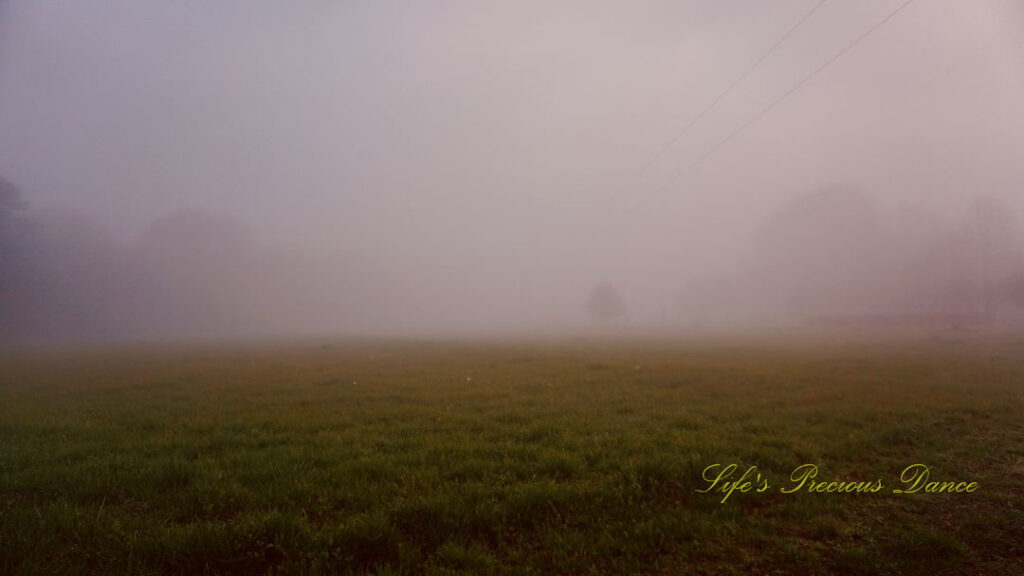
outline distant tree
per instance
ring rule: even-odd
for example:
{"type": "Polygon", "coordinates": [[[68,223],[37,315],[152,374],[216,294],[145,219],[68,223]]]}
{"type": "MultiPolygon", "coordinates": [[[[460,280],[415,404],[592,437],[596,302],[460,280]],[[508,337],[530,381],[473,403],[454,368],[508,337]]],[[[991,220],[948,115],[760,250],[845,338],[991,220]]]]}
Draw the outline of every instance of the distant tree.
{"type": "Polygon", "coordinates": [[[16,186],[2,177],[0,177],[0,213],[6,214],[9,212],[18,211],[25,208],[25,204],[20,198],[19,192],[16,186]]]}
{"type": "Polygon", "coordinates": [[[14,334],[22,328],[28,300],[38,291],[34,287],[36,283],[33,256],[36,251],[37,244],[32,224],[24,214],[27,205],[21,198],[17,187],[0,176],[0,338],[14,334]]]}
{"type": "Polygon", "coordinates": [[[587,304],[588,311],[592,318],[598,321],[609,321],[617,318],[621,316],[625,313],[626,309],[625,303],[618,291],[608,283],[602,282],[597,285],[590,294],[587,304]]]}
{"type": "Polygon", "coordinates": [[[13,282],[22,259],[22,251],[23,237],[26,231],[26,223],[22,214],[27,205],[21,200],[17,187],[0,176],[0,291],[13,282]]]}
{"type": "Polygon", "coordinates": [[[993,314],[998,290],[997,285],[1007,277],[1017,272],[1012,265],[1016,263],[1014,242],[1015,224],[1013,213],[1000,199],[992,197],[982,197],[975,200],[964,222],[964,244],[970,255],[970,264],[965,274],[971,283],[972,301],[975,308],[975,312],[986,318],[993,314]]]}
{"type": "Polygon", "coordinates": [[[1000,288],[1000,294],[1004,301],[1016,307],[1024,308],[1024,273],[1019,273],[1004,280],[1000,288]]]}

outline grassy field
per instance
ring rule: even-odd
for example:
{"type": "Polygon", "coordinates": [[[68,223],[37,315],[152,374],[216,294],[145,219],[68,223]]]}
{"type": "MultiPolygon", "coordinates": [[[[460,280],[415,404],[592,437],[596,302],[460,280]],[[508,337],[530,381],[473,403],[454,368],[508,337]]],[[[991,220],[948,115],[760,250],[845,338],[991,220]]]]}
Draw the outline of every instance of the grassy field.
{"type": "Polygon", "coordinates": [[[81,349],[12,349],[0,353],[0,574],[610,574],[1024,574],[1024,339],[1002,338],[980,344],[964,336],[893,342],[760,343],[566,340],[558,342],[350,342],[237,346],[149,346],[81,349]],[[702,493],[704,468],[717,463],[756,467],[771,486],[763,492],[702,493]],[[820,467],[818,480],[883,481],[877,493],[782,493],[794,468],[808,462],[820,467]],[[895,494],[901,470],[914,463],[930,464],[932,480],[977,481],[975,492],[895,494]]]}

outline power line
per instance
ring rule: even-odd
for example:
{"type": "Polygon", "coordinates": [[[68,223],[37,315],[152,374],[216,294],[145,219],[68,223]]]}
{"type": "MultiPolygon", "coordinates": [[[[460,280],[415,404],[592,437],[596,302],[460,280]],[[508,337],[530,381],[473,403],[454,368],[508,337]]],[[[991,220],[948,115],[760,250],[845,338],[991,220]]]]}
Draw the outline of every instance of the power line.
{"type": "MultiPolygon", "coordinates": [[[[913,2],[912,0],[905,1],[831,57],[779,97],[761,109],[752,117],[735,129],[709,149],[678,171],[671,175],[664,185],[657,188],[656,192],[661,192],[673,185],[685,172],[696,166],[723,147],[791,96],[884,25],[913,2]]],[[[633,205],[630,211],[637,211],[648,197],[643,197],[633,205]]]]}
{"type": "MultiPolygon", "coordinates": [[[[778,98],[761,109],[752,117],[731,132],[724,138],[698,157],[685,168],[689,169],[696,166],[727,144],[741,133],[799,90],[823,71],[876,31],[915,0],[905,0],[904,2],[838,52],[778,98]]],[[[675,180],[674,176],[669,183],[675,180]]]]}
{"type": "Polygon", "coordinates": [[[820,0],[812,7],[794,24],[765,52],[739,76],[736,78],[693,118],[653,156],[648,165],[656,163],[660,159],[688,133],[690,129],[708,114],[726,97],[770,56],[828,0],[820,0]]]}

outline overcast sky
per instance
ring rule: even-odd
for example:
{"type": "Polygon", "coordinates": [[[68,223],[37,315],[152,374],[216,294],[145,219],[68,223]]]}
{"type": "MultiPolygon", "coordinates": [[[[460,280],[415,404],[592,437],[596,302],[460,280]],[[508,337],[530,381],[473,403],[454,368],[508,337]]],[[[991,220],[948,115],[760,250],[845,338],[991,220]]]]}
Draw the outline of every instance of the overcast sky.
{"type": "Polygon", "coordinates": [[[642,301],[655,302],[693,272],[725,267],[746,249],[757,225],[795,195],[835,182],[856,186],[885,204],[952,214],[978,193],[1002,197],[1017,211],[1024,207],[1024,4],[1014,0],[917,0],[729,143],[695,166],[692,162],[901,4],[901,0],[829,0],[716,108],[684,134],[681,129],[815,5],[817,0],[421,2],[50,0],[0,1],[0,174],[18,185],[32,206],[73,209],[127,240],[162,215],[186,208],[240,219],[266,242],[304,252],[344,251],[374,262],[403,280],[482,302],[512,291],[525,302],[582,294],[597,281],[610,280],[642,301]]]}

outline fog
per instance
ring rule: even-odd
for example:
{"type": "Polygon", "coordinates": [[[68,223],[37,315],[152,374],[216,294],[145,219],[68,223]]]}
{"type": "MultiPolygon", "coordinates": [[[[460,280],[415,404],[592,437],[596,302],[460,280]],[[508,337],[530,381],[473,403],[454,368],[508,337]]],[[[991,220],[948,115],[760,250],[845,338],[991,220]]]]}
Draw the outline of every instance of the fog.
{"type": "Polygon", "coordinates": [[[1024,7],[1014,0],[912,2],[867,36],[903,0],[839,1],[478,2],[62,1],[0,2],[0,338],[107,339],[253,335],[443,335],[658,329],[672,331],[769,325],[963,325],[1022,322],[1024,306],[1024,7]]]}

